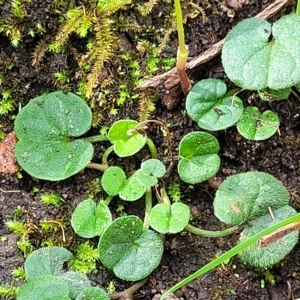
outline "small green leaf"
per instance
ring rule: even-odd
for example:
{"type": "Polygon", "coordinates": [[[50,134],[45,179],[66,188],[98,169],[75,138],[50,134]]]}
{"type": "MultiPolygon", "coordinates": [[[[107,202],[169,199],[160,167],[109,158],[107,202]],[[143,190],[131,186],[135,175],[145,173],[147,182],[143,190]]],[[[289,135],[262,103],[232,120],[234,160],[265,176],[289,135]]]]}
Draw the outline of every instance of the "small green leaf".
{"type": "Polygon", "coordinates": [[[110,142],[114,144],[114,150],[116,154],[120,157],[124,157],[131,156],[138,152],[145,144],[147,139],[146,135],[141,134],[133,129],[138,125],[138,122],[133,120],[119,120],[112,125],[108,133],[108,138],[110,142]]]}
{"type": "Polygon", "coordinates": [[[112,269],[115,275],[121,279],[131,281],[136,281],[146,277],[159,265],[163,251],[163,244],[158,234],[150,230],[143,230],[143,223],[137,216],[127,216],[119,218],[112,222],[103,234],[100,239],[98,247],[101,261],[105,267],[112,269]]]}
{"type": "Polygon", "coordinates": [[[208,179],[214,175],[218,170],[220,166],[220,159],[218,155],[219,145],[217,139],[213,136],[207,133],[203,132],[191,132],[184,137],[181,141],[179,145],[179,155],[183,158],[179,161],[178,168],[178,172],[181,179],[186,182],[193,184],[202,182],[208,179]]]}
{"type": "Polygon", "coordinates": [[[93,155],[93,145],[84,139],[74,140],[70,137],[77,137],[83,134],[91,127],[92,115],[90,108],[81,98],[76,95],[71,93],[65,94],[61,92],[53,92],[33,99],[21,110],[16,119],[15,124],[15,129],[16,135],[19,140],[15,148],[15,152],[18,162],[23,169],[31,175],[37,178],[42,179],[55,181],[67,178],[81,171],[89,162],[93,155]]]}
{"type": "Polygon", "coordinates": [[[155,177],[150,175],[143,171],[144,170],[138,169],[135,174],[136,178],[140,184],[146,187],[154,186],[158,183],[158,179],[155,177]]]}
{"type": "MultiPolygon", "coordinates": [[[[239,254],[240,258],[244,261],[256,267],[263,268],[268,268],[281,260],[291,251],[298,241],[299,231],[293,231],[293,232],[264,247],[260,247],[259,245],[255,244],[247,248],[239,254]]],[[[240,241],[241,243],[260,231],[273,225],[291,216],[296,215],[296,211],[291,207],[287,205],[273,211],[275,219],[272,219],[271,215],[267,214],[261,217],[257,218],[249,223],[249,227],[245,228],[242,233],[240,241]]]]}
{"type": "Polygon", "coordinates": [[[68,271],[60,275],[60,278],[64,280],[67,284],[69,288],[69,296],[73,299],[75,298],[81,293],[88,287],[91,286],[91,283],[87,276],[81,273],[72,271],[68,271]]]}
{"type": "Polygon", "coordinates": [[[167,204],[160,203],[153,207],[150,214],[150,223],[151,227],[160,233],[164,234],[169,233],[176,233],[181,231],[188,225],[190,216],[190,211],[188,206],[182,203],[173,203],[171,206],[167,204]]]}
{"type": "Polygon", "coordinates": [[[55,276],[51,275],[46,275],[48,276],[43,276],[34,278],[26,282],[25,284],[21,286],[20,290],[17,296],[17,300],[72,300],[69,296],[69,288],[65,281],[55,276]]]}
{"type": "Polygon", "coordinates": [[[74,300],[108,300],[110,299],[108,295],[104,290],[97,287],[89,287],[85,289],[84,290],[84,291],[78,295],[78,297],[74,300]]]}
{"type": "Polygon", "coordinates": [[[127,182],[126,175],[122,169],[118,167],[114,166],[112,166],[105,170],[105,171],[101,178],[101,184],[104,190],[108,195],[113,196],[118,195],[127,182]]]}
{"type": "Polygon", "coordinates": [[[234,96],[227,97],[223,99],[222,98],[225,94],[227,89],[225,83],[218,79],[205,79],[195,84],[186,99],[186,107],[188,115],[195,121],[196,121],[201,128],[213,131],[224,129],[229,127],[238,121],[243,111],[243,103],[238,97],[234,96]]]}
{"type": "Polygon", "coordinates": [[[288,98],[291,92],[291,88],[289,88],[277,90],[267,88],[267,89],[260,91],[258,91],[258,93],[261,99],[268,102],[275,101],[284,100],[288,98]]]}
{"type": "Polygon", "coordinates": [[[257,172],[250,172],[233,175],[227,178],[221,185],[217,191],[213,204],[216,217],[227,224],[235,225],[239,225],[249,221],[255,218],[269,213],[268,206],[272,209],[276,209],[288,204],[289,202],[289,194],[287,190],[278,179],[269,174],[261,172],[257,172]]]}
{"type": "Polygon", "coordinates": [[[124,200],[129,201],[134,201],[139,199],[143,196],[146,191],[146,186],[140,183],[138,176],[139,176],[138,172],[135,172],[127,181],[125,185],[121,190],[119,194],[119,197],[124,200]]]}
{"type": "Polygon", "coordinates": [[[112,217],[109,209],[104,201],[100,201],[98,205],[91,199],[88,199],[83,201],[77,206],[72,215],[71,220],[71,224],[75,232],[80,236],[86,238],[91,238],[96,236],[100,236],[105,229],[112,221],[112,217]]]}
{"type": "Polygon", "coordinates": [[[246,107],[241,118],[237,124],[237,129],[241,135],[249,140],[263,140],[268,138],[275,134],[279,127],[279,119],[277,115],[273,112],[268,110],[262,113],[261,114],[257,107],[246,107]]]}
{"type": "Polygon", "coordinates": [[[62,268],[64,263],[72,258],[72,253],[64,248],[60,247],[53,246],[55,247],[48,247],[40,248],[32,252],[27,258],[24,264],[24,267],[27,278],[30,279],[37,277],[48,275],[59,275],[63,272],[62,268]]]}
{"type": "Polygon", "coordinates": [[[237,24],[229,33],[226,38],[222,50],[222,62],[226,73],[230,80],[237,85],[246,89],[255,90],[262,90],[268,87],[276,90],[291,87],[300,81],[300,37],[299,33],[300,19],[300,14],[290,14],[282,17],[271,26],[267,21],[256,18],[252,18],[246,19],[237,24]]]}
{"type": "Polygon", "coordinates": [[[166,171],[165,165],[159,160],[157,159],[148,159],[141,164],[141,170],[142,170],[146,173],[155,177],[160,178],[164,176],[166,171]]]}

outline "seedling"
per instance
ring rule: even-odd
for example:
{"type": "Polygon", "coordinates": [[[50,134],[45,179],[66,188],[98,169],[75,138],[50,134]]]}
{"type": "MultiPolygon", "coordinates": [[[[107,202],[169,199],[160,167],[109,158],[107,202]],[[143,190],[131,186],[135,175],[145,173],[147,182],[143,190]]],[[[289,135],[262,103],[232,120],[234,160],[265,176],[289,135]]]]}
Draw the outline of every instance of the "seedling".
{"type": "Polygon", "coordinates": [[[42,203],[44,203],[46,205],[51,205],[56,206],[58,207],[61,203],[63,201],[62,197],[57,194],[43,194],[42,196],[41,194],[41,199],[42,203]]]}

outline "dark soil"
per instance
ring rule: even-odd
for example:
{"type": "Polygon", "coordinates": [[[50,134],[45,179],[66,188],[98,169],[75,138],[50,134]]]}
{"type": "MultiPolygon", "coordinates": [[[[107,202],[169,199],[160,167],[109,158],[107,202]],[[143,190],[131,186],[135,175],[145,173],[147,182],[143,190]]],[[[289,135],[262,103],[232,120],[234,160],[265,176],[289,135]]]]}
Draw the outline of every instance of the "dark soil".
{"type": "MultiPolygon", "coordinates": [[[[81,239],[74,234],[70,225],[70,217],[77,204],[93,193],[96,200],[103,196],[101,192],[96,192],[91,183],[100,176],[96,170],[87,169],[79,174],[61,182],[38,181],[22,171],[23,177],[0,175],[0,237],[8,237],[6,241],[0,241],[0,285],[10,284],[21,285],[13,280],[11,272],[14,268],[22,266],[25,257],[17,247],[18,237],[7,229],[5,222],[15,219],[25,220],[31,229],[30,239],[34,249],[39,248],[46,238],[61,243],[60,232],[54,232],[45,237],[38,227],[41,220],[61,220],[66,226],[67,242],[61,245],[73,251],[81,239]],[[59,193],[65,200],[59,208],[46,206],[40,202],[41,193],[59,193]],[[21,210],[21,216],[15,216],[16,208],[21,210]],[[34,193],[33,188],[38,188],[40,192],[34,193]]],[[[281,180],[291,193],[291,205],[298,210],[300,209],[300,112],[299,99],[292,95],[287,101],[272,103],[261,102],[254,93],[244,93],[240,97],[244,99],[245,104],[250,103],[264,109],[271,109],[277,112],[281,121],[280,131],[273,137],[263,142],[252,142],[241,138],[234,127],[216,134],[221,147],[220,153],[222,165],[217,178],[222,179],[229,175],[252,170],[268,172],[281,180]]],[[[288,257],[268,271],[276,280],[272,286],[266,279],[266,272],[255,269],[243,263],[236,257],[227,264],[221,266],[176,292],[176,296],[182,299],[224,299],[251,299],[288,300],[300,298],[300,248],[299,243],[288,257]],[[267,283],[262,287],[262,280],[267,283]]],[[[8,89],[12,90],[17,104],[24,105],[32,98],[48,91],[56,90],[53,74],[59,70],[66,70],[71,74],[75,74],[77,66],[72,53],[60,54],[47,53],[38,69],[32,66],[32,53],[41,36],[33,38],[25,37],[18,48],[12,47],[8,38],[0,34],[0,73],[9,79],[0,87],[0,92],[8,89]],[[13,64],[12,69],[7,69],[9,64],[13,64]]],[[[150,276],[148,281],[135,295],[135,299],[151,299],[174,284],[235,245],[239,238],[237,234],[221,238],[204,238],[189,234],[182,235],[178,234],[165,236],[165,250],[161,264],[150,276]]],[[[233,25],[244,18],[255,15],[274,1],[235,1],[242,4],[240,9],[236,9],[234,18],[228,16],[226,12],[227,2],[208,0],[198,3],[205,11],[208,21],[204,24],[200,13],[195,19],[188,18],[185,27],[190,56],[196,56],[224,37],[233,25]]],[[[180,183],[185,202],[190,206],[193,217],[193,224],[201,228],[216,230],[225,227],[214,216],[212,205],[215,190],[207,182],[191,186],[180,182],[175,170],[168,179],[180,183]]],[[[156,110],[150,117],[166,124],[171,124],[170,130],[172,134],[172,150],[175,156],[178,144],[183,135],[199,128],[184,113],[184,99],[182,98],[173,110],[169,110],[158,100],[156,104],[156,110]]],[[[46,31],[43,37],[53,35],[59,26],[58,20],[50,1],[33,1],[27,12],[31,15],[25,20],[28,28],[37,20],[41,21],[46,31]]],[[[98,271],[89,277],[95,284],[106,288],[111,281],[115,284],[117,291],[123,290],[132,284],[118,279],[99,264],[98,271]]],[[[225,79],[219,56],[192,74],[193,80],[211,77],[225,79]]],[[[118,113],[117,119],[137,117],[137,103],[131,100],[118,113]]],[[[154,126],[148,132],[162,154],[167,145],[159,130],[154,126]]],[[[143,217],[143,199],[132,203],[123,203],[127,214],[135,213],[143,217]]],[[[144,21],[149,22],[157,28],[164,26],[163,21],[157,17],[161,4],[157,4],[144,21]]],[[[13,129],[13,114],[0,117],[1,122],[0,129],[6,133],[13,129]]],[[[10,1],[5,1],[4,5],[0,6],[0,19],[11,19],[10,1]]],[[[137,156],[121,162],[129,166],[139,165],[143,157],[137,156]]],[[[176,43],[176,35],[172,33],[169,52],[161,55],[175,55],[176,43]]],[[[103,148],[98,145],[95,152],[95,162],[100,160],[103,148]]],[[[125,36],[134,51],[137,42],[129,34],[125,36]]],[[[106,65],[113,72],[117,72],[118,63],[106,65]]],[[[114,119],[108,116],[101,125],[110,125],[114,119]]],[[[76,92],[76,80],[72,81],[68,88],[76,92]]],[[[148,38],[153,42],[157,37],[149,34],[148,38]]],[[[97,238],[91,241],[96,247],[97,238]]],[[[116,201],[111,205],[117,207],[116,201]]]]}

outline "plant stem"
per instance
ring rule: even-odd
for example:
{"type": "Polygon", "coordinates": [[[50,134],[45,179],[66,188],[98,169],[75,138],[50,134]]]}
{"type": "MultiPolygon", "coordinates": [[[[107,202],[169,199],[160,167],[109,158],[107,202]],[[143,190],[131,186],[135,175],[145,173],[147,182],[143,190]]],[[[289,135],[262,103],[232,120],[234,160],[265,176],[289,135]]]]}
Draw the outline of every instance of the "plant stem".
{"type": "Polygon", "coordinates": [[[108,167],[108,165],[104,164],[92,163],[88,163],[86,167],[89,168],[99,170],[99,171],[104,172],[108,167]]]}
{"type": "Polygon", "coordinates": [[[113,152],[114,148],[113,144],[112,146],[108,147],[104,153],[102,157],[102,162],[103,164],[108,166],[108,157],[111,152],[113,152]]]}
{"type": "Polygon", "coordinates": [[[175,11],[177,22],[177,31],[178,35],[179,45],[177,53],[177,62],[176,64],[178,75],[180,79],[181,87],[185,95],[187,95],[191,88],[191,84],[187,75],[185,71],[185,67],[187,62],[188,54],[188,50],[186,45],[185,44],[184,32],[183,25],[182,13],[181,11],[180,0],[174,0],[175,7],[175,11]]]}
{"type": "Polygon", "coordinates": [[[157,150],[155,145],[152,140],[153,139],[151,139],[148,137],[147,136],[146,143],[148,145],[152,158],[157,159],[158,157],[157,150]]]}
{"type": "Polygon", "coordinates": [[[296,215],[291,217],[290,217],[271,226],[261,231],[254,235],[250,238],[234,247],[228,251],[204,266],[186,278],[176,284],[164,293],[163,294],[160,299],[162,300],[166,298],[169,294],[174,292],[200,276],[206,273],[219,265],[225,261],[231,258],[248,247],[256,243],[263,237],[287,225],[300,220],[300,213],[296,215]]]}
{"type": "Polygon", "coordinates": [[[296,14],[300,14],[300,0],[297,0],[296,14]]]}
{"type": "Polygon", "coordinates": [[[107,206],[109,205],[114,196],[107,196],[107,197],[104,201],[107,206]]]}
{"type": "Polygon", "coordinates": [[[150,225],[150,214],[152,207],[152,191],[151,187],[147,187],[145,195],[145,214],[143,228],[145,230],[149,229],[150,225]]]}
{"type": "Polygon", "coordinates": [[[107,141],[108,139],[106,135],[97,135],[89,137],[88,137],[85,139],[92,143],[100,142],[103,141],[107,141]]]}
{"type": "Polygon", "coordinates": [[[170,200],[168,196],[165,188],[161,188],[160,191],[160,195],[163,201],[163,203],[168,205],[171,206],[171,204],[170,200]]]}
{"type": "Polygon", "coordinates": [[[212,231],[200,229],[189,224],[185,227],[185,230],[187,230],[197,235],[207,237],[220,237],[229,235],[241,228],[239,226],[235,226],[228,228],[224,230],[216,231],[212,231]]]}

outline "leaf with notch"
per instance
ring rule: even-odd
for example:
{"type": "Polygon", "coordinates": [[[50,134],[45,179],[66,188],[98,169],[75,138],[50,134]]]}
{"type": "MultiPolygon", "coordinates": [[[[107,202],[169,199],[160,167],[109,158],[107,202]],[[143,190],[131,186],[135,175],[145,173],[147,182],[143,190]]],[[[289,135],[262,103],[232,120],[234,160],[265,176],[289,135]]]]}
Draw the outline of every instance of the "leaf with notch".
{"type": "Polygon", "coordinates": [[[37,178],[42,179],[55,181],[67,178],[81,171],[90,161],[93,155],[93,147],[91,143],[86,140],[82,139],[73,140],[73,138],[82,135],[91,127],[92,115],[90,108],[80,97],[72,93],[64,94],[61,92],[54,92],[37,97],[32,100],[21,110],[16,119],[15,124],[15,131],[16,135],[19,140],[15,148],[15,152],[18,162],[23,169],[31,175],[37,178]]]}
{"type": "Polygon", "coordinates": [[[53,275],[58,276],[63,272],[62,267],[63,269],[63,263],[71,259],[73,254],[64,248],[60,247],[53,246],[55,247],[48,247],[40,248],[32,252],[26,259],[24,265],[25,273],[28,279],[31,279],[37,277],[48,275],[53,275]]]}
{"type": "Polygon", "coordinates": [[[100,259],[104,266],[113,270],[114,274],[121,279],[131,281],[135,281],[140,280],[148,276],[159,264],[163,253],[163,244],[161,239],[158,234],[150,230],[143,230],[143,223],[137,216],[126,216],[117,219],[108,227],[101,237],[98,246],[100,259]]]}
{"type": "Polygon", "coordinates": [[[299,33],[300,19],[300,14],[290,14],[282,17],[271,26],[267,21],[256,18],[251,18],[243,20],[234,27],[225,38],[225,42],[222,49],[222,61],[225,72],[231,81],[237,85],[246,89],[255,90],[262,90],[268,88],[277,90],[290,87],[300,82],[300,37],[299,33]]]}
{"type": "Polygon", "coordinates": [[[208,179],[214,175],[218,170],[220,166],[220,158],[217,154],[219,150],[219,144],[216,138],[208,133],[202,132],[191,132],[184,137],[180,142],[179,147],[179,154],[181,158],[178,165],[178,172],[181,179],[186,182],[193,184],[202,182],[208,179]]]}
{"type": "Polygon", "coordinates": [[[275,134],[279,127],[279,119],[277,115],[273,111],[268,110],[262,113],[259,111],[257,107],[247,107],[244,112],[237,124],[237,128],[240,134],[244,137],[249,140],[264,140],[270,137],[275,134]]]}
{"type": "Polygon", "coordinates": [[[229,127],[238,121],[243,111],[243,104],[240,98],[236,96],[230,96],[225,98],[221,98],[225,95],[227,89],[225,83],[218,79],[206,79],[200,81],[194,85],[187,97],[186,102],[186,107],[188,115],[195,121],[196,121],[201,128],[213,131],[224,129],[229,127]]]}
{"type": "Polygon", "coordinates": [[[120,157],[125,157],[133,155],[139,151],[144,146],[146,142],[147,136],[140,133],[134,130],[138,123],[137,121],[131,120],[119,120],[112,125],[108,133],[108,138],[111,143],[113,143],[115,153],[120,157]]]}

